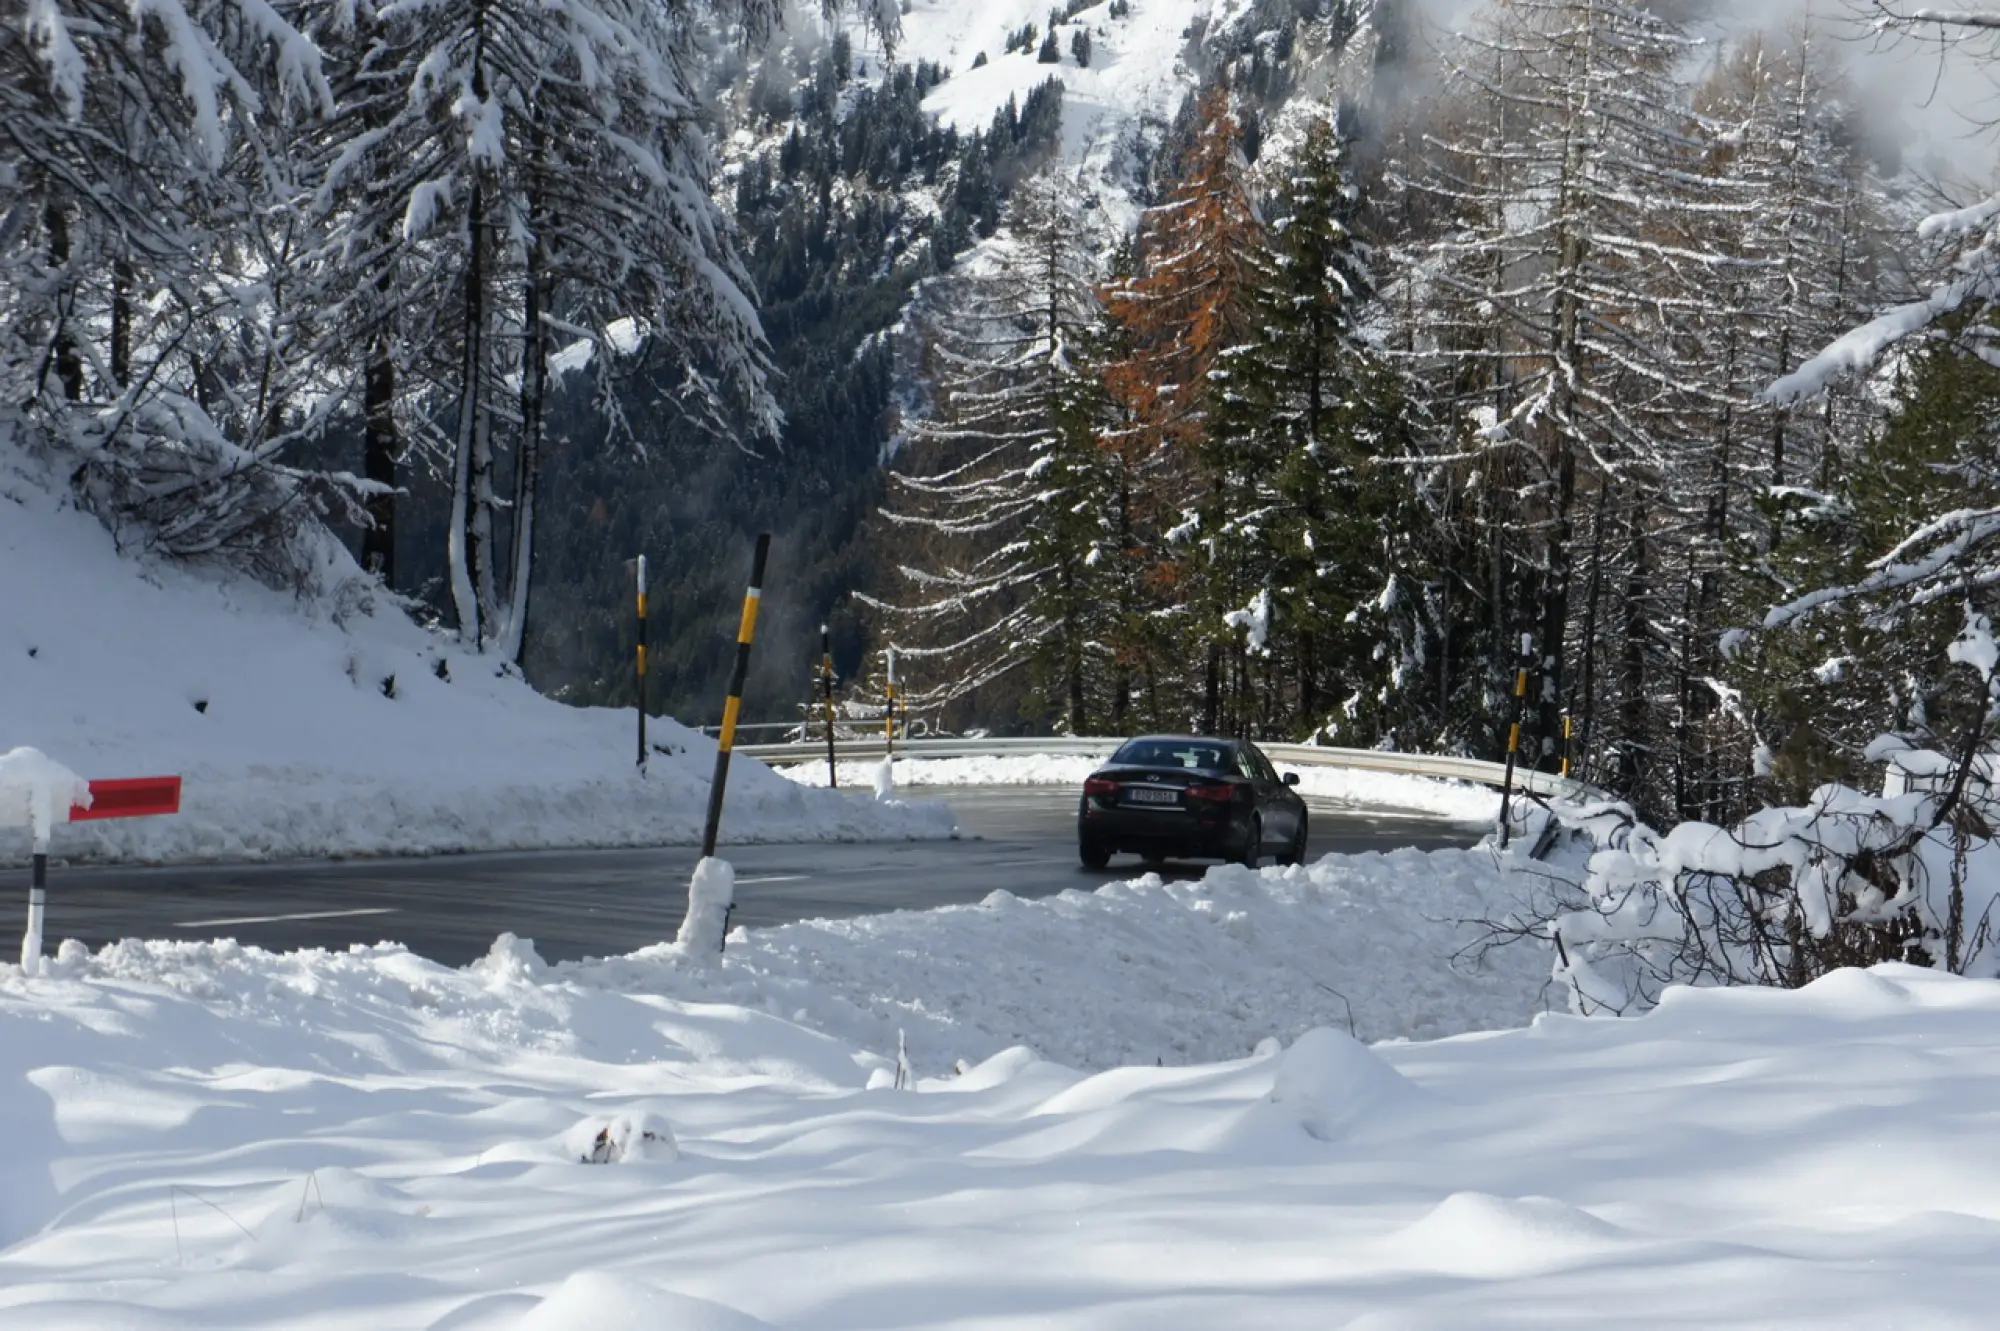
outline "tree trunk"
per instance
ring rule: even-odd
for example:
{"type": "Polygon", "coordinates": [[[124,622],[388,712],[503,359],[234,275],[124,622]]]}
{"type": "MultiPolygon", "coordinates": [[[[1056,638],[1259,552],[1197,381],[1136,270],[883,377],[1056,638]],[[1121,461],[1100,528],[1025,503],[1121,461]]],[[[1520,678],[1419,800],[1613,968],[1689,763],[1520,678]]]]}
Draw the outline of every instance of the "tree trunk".
{"type": "Polygon", "coordinates": [[[1601,634],[1598,627],[1604,564],[1603,548],[1608,516],[1608,499],[1611,487],[1608,479],[1600,476],[1591,537],[1591,565],[1587,588],[1581,642],[1581,679],[1573,712],[1578,716],[1586,744],[1594,733],[1595,705],[1597,694],[1597,651],[1601,634]]]}
{"type": "Polygon", "coordinates": [[[131,384],[132,294],[134,275],[129,260],[122,256],[113,263],[113,291],[110,333],[110,369],[114,389],[121,393],[131,384]]]}
{"type": "Polygon", "coordinates": [[[1071,735],[1086,735],[1085,700],[1082,639],[1084,635],[1076,593],[1076,572],[1073,560],[1065,555],[1059,566],[1063,593],[1064,619],[1061,631],[1064,670],[1067,696],[1067,723],[1071,735]]]}
{"type": "MultiPolygon", "coordinates": [[[[371,346],[364,372],[364,473],[366,480],[391,488],[397,484],[397,430],[394,415],[396,371],[390,338],[380,334],[371,346]]],[[[395,586],[396,506],[394,494],[371,494],[365,503],[371,525],[362,534],[362,565],[388,587],[395,586]]]]}
{"type": "Polygon", "coordinates": [[[45,210],[45,223],[48,234],[48,255],[50,268],[60,276],[56,299],[56,326],[53,349],[54,370],[68,401],[81,401],[84,388],[84,365],[69,322],[74,295],[66,271],[71,259],[72,245],[68,217],[61,205],[51,202],[45,210]]]}
{"type": "Polygon", "coordinates": [[[1222,647],[1219,642],[1211,640],[1208,645],[1204,675],[1204,694],[1201,733],[1211,735],[1218,734],[1221,717],[1222,647]]]}
{"type": "MultiPolygon", "coordinates": [[[[523,291],[524,306],[520,404],[522,424],[514,481],[512,561],[506,618],[497,649],[505,659],[521,664],[532,583],[535,522],[548,383],[546,333],[542,320],[553,300],[553,280],[549,273],[549,220],[539,188],[530,202],[530,242],[523,291]]],[[[535,134],[539,145],[541,132],[538,122],[535,134]]]]}
{"type": "Polygon", "coordinates": [[[1298,720],[1299,728],[1318,728],[1317,714],[1316,675],[1317,666],[1314,635],[1310,630],[1301,628],[1295,634],[1295,648],[1297,655],[1297,695],[1299,715],[1298,720]]]}
{"type": "Polygon", "coordinates": [[[1572,513],[1576,478],[1575,451],[1565,443],[1559,444],[1560,454],[1556,468],[1557,492],[1552,527],[1549,537],[1546,581],[1543,594],[1540,640],[1542,687],[1538,707],[1539,752],[1535,765],[1553,771],[1561,719],[1561,695],[1568,623],[1570,579],[1574,560],[1571,545],[1573,533],[1572,513]]]}
{"type": "Polygon", "coordinates": [[[468,646],[483,648],[482,611],[486,602],[477,590],[487,578],[486,562],[490,556],[490,451],[478,462],[474,458],[491,444],[480,421],[486,412],[483,399],[485,307],[483,187],[476,181],[470,191],[471,250],[464,281],[463,346],[448,552],[452,595],[461,638],[468,646]]]}
{"type": "Polygon", "coordinates": [[[1647,631],[1645,605],[1647,594],[1647,541],[1641,524],[1644,516],[1635,512],[1625,597],[1620,690],[1620,793],[1637,802],[1643,771],[1643,761],[1647,748],[1644,638],[1647,631]]]}

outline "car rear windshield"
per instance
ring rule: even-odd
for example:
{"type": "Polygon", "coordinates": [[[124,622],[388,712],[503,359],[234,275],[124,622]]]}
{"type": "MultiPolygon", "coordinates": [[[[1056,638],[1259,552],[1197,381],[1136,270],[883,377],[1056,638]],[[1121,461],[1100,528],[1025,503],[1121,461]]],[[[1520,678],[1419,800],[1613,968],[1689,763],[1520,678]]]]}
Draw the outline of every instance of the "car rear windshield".
{"type": "Polygon", "coordinates": [[[1164,767],[1238,774],[1233,754],[1227,746],[1187,740],[1135,740],[1123,745],[1113,756],[1113,762],[1141,766],[1164,767]]]}

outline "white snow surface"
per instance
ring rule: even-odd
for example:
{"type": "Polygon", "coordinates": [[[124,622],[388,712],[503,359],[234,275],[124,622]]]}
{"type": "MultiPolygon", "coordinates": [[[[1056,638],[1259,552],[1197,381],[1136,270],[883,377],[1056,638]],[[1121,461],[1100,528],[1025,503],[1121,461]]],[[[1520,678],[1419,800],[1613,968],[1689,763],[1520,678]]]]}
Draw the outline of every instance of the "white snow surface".
{"type": "MultiPolygon", "coordinates": [[[[1061,135],[1053,168],[1079,187],[1083,202],[1078,222],[1088,240],[1107,257],[1119,238],[1136,228],[1142,209],[1133,189],[1146,157],[1198,83],[1188,53],[1217,34],[1252,20],[1251,7],[1238,0],[1131,0],[1123,17],[1113,17],[1111,0],[1088,5],[1056,26],[1060,62],[1043,64],[1037,56],[1053,7],[1044,0],[903,0],[896,63],[933,62],[947,77],[925,97],[924,109],[941,123],[964,132],[987,129],[1010,98],[1017,106],[1050,78],[1063,84],[1061,135]],[[1037,38],[1026,51],[1006,52],[1008,35],[1032,23],[1037,38]],[[1077,33],[1090,34],[1089,64],[1079,67],[1072,50],[1077,33]]],[[[864,12],[850,9],[841,19],[872,77],[884,68],[880,40],[868,30],[864,12]]],[[[1288,111],[1266,124],[1267,143],[1285,139],[1296,111],[1288,111]]],[[[955,262],[975,270],[984,263],[979,246],[955,262]]],[[[1324,73],[1309,73],[1303,79],[1313,89],[1324,85],[1324,73]]]]}
{"type": "Polygon", "coordinates": [[[902,1037],[919,1072],[941,1072],[1024,1043],[1067,1065],[1096,1069],[1127,1063],[1192,1063],[1241,1056],[1267,1036],[1292,1037],[1315,1025],[1350,1027],[1363,1039],[1422,1038],[1519,1025],[1543,1007],[1552,953],[1539,944],[1479,953],[1483,920],[1526,894],[1490,850],[1401,851],[1334,857],[1292,868],[1218,866],[1197,881],[1163,881],[1159,874],[1034,900],[997,890],[978,904],[734,931],[718,970],[693,972],[668,945],[625,957],[557,966],[555,973],[625,992],[725,1001],[803,1022],[845,1043],[893,1057],[902,1037]]]}
{"type": "MultiPolygon", "coordinates": [[[[1466,823],[1492,823],[1498,816],[1499,792],[1468,783],[1399,774],[1326,767],[1296,767],[1274,760],[1279,771],[1297,773],[1300,793],[1359,808],[1429,814],[1466,823]]],[[[980,757],[895,759],[893,785],[897,787],[1048,785],[1080,788],[1084,779],[1104,763],[1112,748],[1108,745],[1102,755],[1014,754],[980,757]]],[[[841,789],[861,789],[878,778],[879,760],[836,764],[841,789]]],[[[777,772],[800,784],[819,787],[828,781],[824,759],[779,767],[777,772]]]]}
{"type": "MultiPolygon", "coordinates": [[[[126,942],[93,956],[71,946],[41,980],[0,967],[0,1328],[186,1331],[309,1327],[329,1331],[895,1331],[1312,1329],[1451,1331],[1491,1327],[1980,1328],[2000,1301],[2000,1154],[1991,1150],[1992,1106],[2000,1086],[2000,984],[1894,966],[1836,973],[1799,992],[1677,989],[1641,1020],[1542,1016],[1529,1029],[1369,1048],[1324,1027],[1215,1064],[1078,1070],[1015,1046],[963,1071],[894,1090],[890,1061],[754,1008],[605,986],[581,970],[539,971],[512,949],[456,972],[389,948],[274,956],[229,945],[126,942]]],[[[1262,1014],[1275,1027],[1298,1015],[1280,999],[1262,1014]]]]}
{"type": "MultiPolygon", "coordinates": [[[[56,856],[218,860],[696,841],[705,811],[714,742],[663,718],[651,723],[650,739],[674,751],[654,756],[647,779],[636,775],[632,713],[568,707],[537,695],[519,677],[419,626],[357,575],[312,601],[247,581],[125,557],[96,519],[64,505],[0,457],[0,750],[29,745],[87,779],[182,774],[184,811],[177,816],[94,822],[56,829],[56,856]]],[[[886,803],[803,789],[742,758],[731,769],[724,842],[949,836],[954,820],[941,804],[886,803]]],[[[0,829],[0,861],[26,855],[26,829],[0,829]]]]}

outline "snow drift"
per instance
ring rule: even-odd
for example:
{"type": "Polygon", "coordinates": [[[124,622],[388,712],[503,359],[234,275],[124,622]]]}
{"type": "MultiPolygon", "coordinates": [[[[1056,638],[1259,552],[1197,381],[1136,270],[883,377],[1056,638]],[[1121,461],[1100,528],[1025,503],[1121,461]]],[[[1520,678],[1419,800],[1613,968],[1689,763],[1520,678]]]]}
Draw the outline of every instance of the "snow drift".
{"type": "Polygon", "coordinates": [[[1078,1072],[1017,1048],[968,1071],[891,1090],[889,1061],[746,1007],[605,988],[578,974],[484,965],[454,972],[393,949],[273,956],[220,944],[124,943],[88,957],[71,948],[46,979],[0,973],[0,1329],[525,1331],[933,1331],[1347,1327],[1418,1331],[1603,1325],[1609,1309],[1643,1327],[1850,1329],[1989,1326],[2000,1283],[1991,1259],[2000,1193],[1990,1108],[2000,1081],[2000,985],[1895,966],[1840,973],[1801,992],[1678,990],[1645,1019],[1543,1018],[1528,1030],[1367,1049],[1324,1029],[1217,1064],[1078,1072]],[[662,1141],[635,1159],[593,1160],[595,1142],[651,1125],[662,1141]],[[1319,1134],[1274,1116],[1301,1106],[1342,1120],[1319,1134]]]}

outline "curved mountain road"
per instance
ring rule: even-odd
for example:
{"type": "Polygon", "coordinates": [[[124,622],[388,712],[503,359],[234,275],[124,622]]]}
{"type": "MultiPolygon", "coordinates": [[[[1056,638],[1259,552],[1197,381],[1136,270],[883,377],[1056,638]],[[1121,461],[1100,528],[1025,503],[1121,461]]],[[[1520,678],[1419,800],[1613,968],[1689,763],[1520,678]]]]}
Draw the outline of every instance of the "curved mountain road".
{"type": "MultiPolygon", "coordinates": [[[[459,966],[485,953],[503,930],[531,940],[549,961],[624,953],[673,936],[681,919],[695,847],[673,846],[615,850],[578,850],[224,866],[56,867],[51,874],[47,937],[78,939],[95,947],[125,937],[197,940],[225,937],[275,950],[397,941],[438,962],[459,966]]],[[[911,797],[945,799],[956,811],[963,836],[952,841],[724,846],[738,873],[736,924],[758,927],[815,917],[837,917],[977,901],[999,887],[1030,898],[1136,876],[1143,866],[1126,856],[1097,874],[1080,868],[1075,853],[1075,793],[1053,787],[942,787],[912,789],[911,797]]],[[[1401,814],[1312,801],[1311,854],[1470,845],[1486,830],[1421,814],[1401,814]]],[[[1198,876],[1204,866],[1186,863],[1166,870],[1174,876],[1198,876]]]]}

